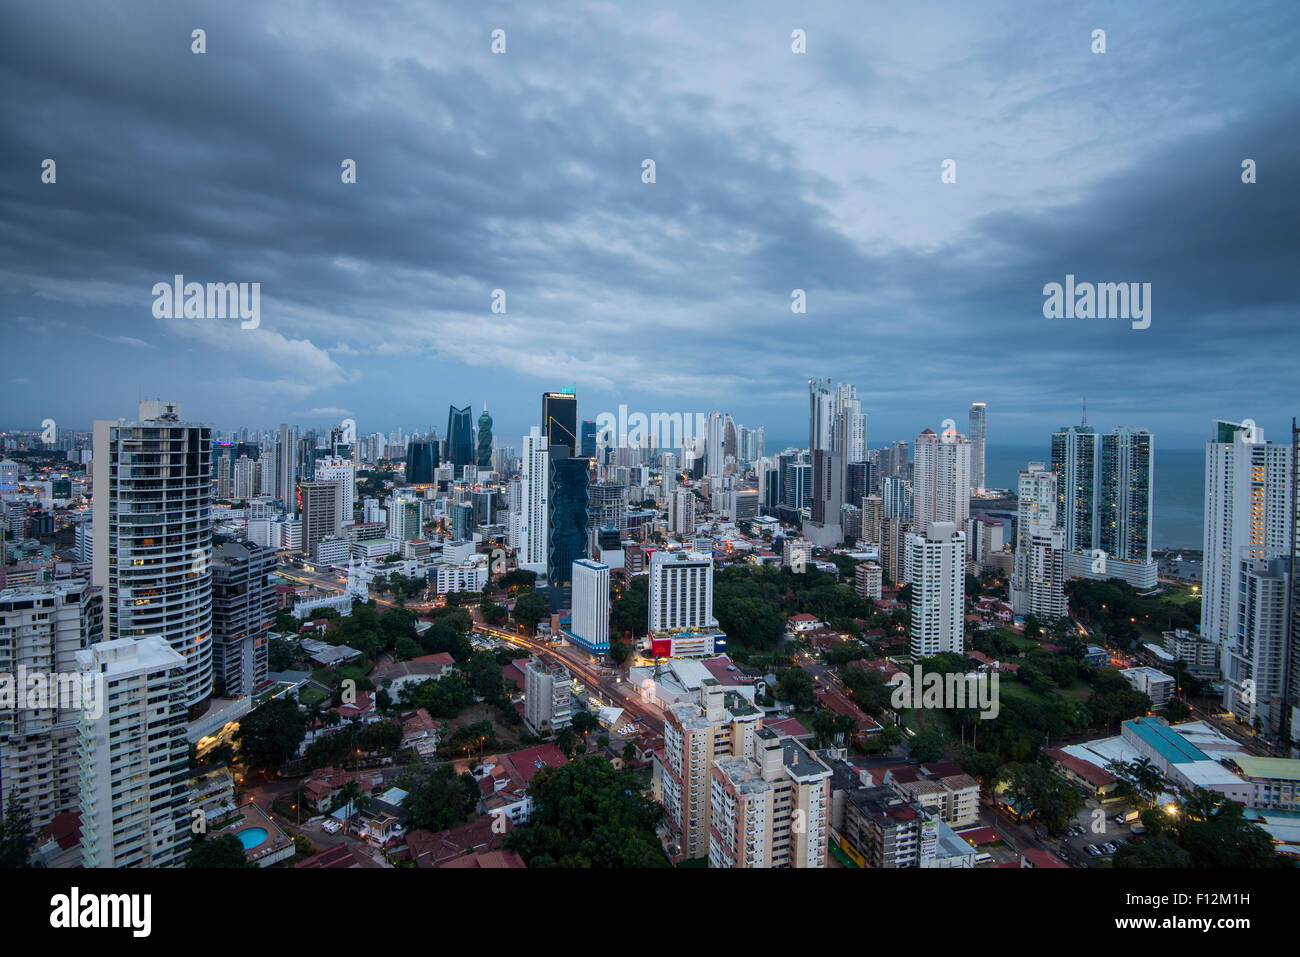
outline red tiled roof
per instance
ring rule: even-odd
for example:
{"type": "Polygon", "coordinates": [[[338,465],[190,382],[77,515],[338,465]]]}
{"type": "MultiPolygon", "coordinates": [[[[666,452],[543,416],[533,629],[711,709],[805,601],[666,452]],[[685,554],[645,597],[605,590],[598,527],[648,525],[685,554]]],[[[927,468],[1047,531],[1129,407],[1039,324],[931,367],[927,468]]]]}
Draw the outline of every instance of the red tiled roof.
{"type": "Polygon", "coordinates": [[[1091,763],[1073,756],[1058,748],[1044,749],[1045,754],[1065,768],[1098,788],[1115,783],[1116,779],[1111,773],[1091,763]]]}
{"type": "Polygon", "coordinates": [[[1002,835],[992,827],[981,827],[959,832],[959,836],[968,843],[974,846],[988,845],[1004,841],[1002,835]]]}
{"type": "Polygon", "coordinates": [[[1033,868],[1065,868],[1069,866],[1052,852],[1037,848],[1026,848],[1021,853],[1022,861],[1027,861],[1033,868]]]}
{"type": "Polygon", "coordinates": [[[79,844],[81,839],[80,818],[78,812],[65,811],[55,816],[48,824],[43,827],[42,831],[56,841],[61,850],[67,850],[79,844]]]}

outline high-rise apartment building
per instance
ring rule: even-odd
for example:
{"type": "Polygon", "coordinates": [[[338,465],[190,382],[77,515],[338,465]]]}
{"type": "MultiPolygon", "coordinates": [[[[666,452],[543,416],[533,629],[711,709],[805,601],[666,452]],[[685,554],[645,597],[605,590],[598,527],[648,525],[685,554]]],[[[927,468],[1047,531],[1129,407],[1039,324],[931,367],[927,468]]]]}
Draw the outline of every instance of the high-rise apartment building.
{"type": "Polygon", "coordinates": [[[716,756],[710,769],[709,818],[709,867],[714,868],[825,868],[829,854],[831,769],[792,738],[760,726],[753,734],[754,757],[716,756]]]}
{"type": "Polygon", "coordinates": [[[690,489],[678,488],[675,492],[668,511],[668,530],[672,533],[677,535],[694,536],[696,520],[696,501],[694,493],[690,489]]]}
{"type": "Polygon", "coordinates": [[[188,746],[186,736],[187,668],[185,659],[159,637],[137,639],[125,638],[102,642],[76,653],[80,671],[100,685],[103,705],[98,714],[82,712],[79,728],[79,788],[82,861],[86,868],[171,867],[183,865],[191,838],[187,800],[188,746]]]}
{"type": "Polygon", "coordinates": [[[340,536],[342,532],[339,503],[342,493],[341,483],[334,481],[300,482],[299,486],[302,502],[302,550],[310,556],[318,542],[328,536],[340,536]]]}
{"type": "Polygon", "coordinates": [[[274,495],[285,507],[291,515],[298,513],[297,492],[298,473],[296,449],[298,443],[297,430],[285,423],[280,423],[274,454],[274,495]]]}
{"type": "Polygon", "coordinates": [[[41,828],[59,814],[78,809],[79,780],[78,723],[82,709],[101,706],[93,685],[67,685],[67,679],[78,677],[77,653],[102,639],[103,607],[99,589],[80,579],[0,589],[0,680],[13,682],[9,695],[0,695],[0,807],[7,807],[11,797],[26,811],[34,828],[41,828]],[[29,697],[28,690],[40,687],[42,681],[49,695],[29,697]]]}
{"type": "Polygon", "coordinates": [[[665,711],[663,761],[655,767],[655,790],[661,792],[668,827],[672,837],[671,857],[676,861],[709,856],[711,842],[712,770],[715,760],[728,757],[753,758],[755,754],[755,733],[761,726],[762,713],[739,694],[725,691],[715,679],[705,679],[701,685],[698,702],[683,701],[670,705],[665,711]]]}
{"type": "Polygon", "coordinates": [[[591,653],[600,655],[608,652],[610,645],[610,566],[588,559],[577,559],[572,566],[572,599],[571,626],[566,636],[591,653]]]}
{"type": "Polygon", "coordinates": [[[986,487],[986,403],[976,402],[971,405],[969,412],[969,435],[971,443],[971,489],[982,493],[986,487]]]}
{"type": "Polygon", "coordinates": [[[1051,446],[1051,470],[1058,476],[1056,514],[1064,533],[1064,547],[1069,551],[1086,552],[1097,546],[1096,509],[1100,464],[1100,437],[1090,426],[1082,425],[1065,428],[1053,434],[1051,446]]]}
{"type": "Polygon", "coordinates": [[[545,575],[547,568],[547,548],[550,474],[548,445],[540,427],[535,426],[523,438],[522,472],[520,482],[520,508],[518,526],[518,551],[517,562],[520,569],[531,571],[539,575],[545,575]]]}
{"type": "Polygon", "coordinates": [[[250,695],[268,679],[268,635],[274,621],[276,606],[275,593],[270,578],[276,567],[275,550],[247,541],[225,542],[213,551],[213,643],[214,675],[217,692],[224,697],[232,698],[250,695]]]}
{"type": "Polygon", "coordinates": [[[717,622],[713,615],[713,556],[697,552],[678,551],[668,552],[660,550],[652,555],[650,567],[649,598],[649,629],[650,633],[679,630],[693,630],[717,628],[717,622]]]}
{"type": "Polygon", "coordinates": [[[951,428],[941,436],[926,428],[916,439],[912,483],[912,522],[915,530],[922,532],[933,522],[949,522],[961,527],[969,516],[971,442],[951,428]]]}
{"type": "Polygon", "coordinates": [[[1150,564],[1152,548],[1151,534],[1153,501],[1153,436],[1145,430],[1120,428],[1101,436],[1100,475],[1097,524],[1099,545],[1109,558],[1150,564]]]}
{"type": "Polygon", "coordinates": [[[816,448],[812,453],[812,494],[810,518],[803,526],[804,533],[815,546],[828,548],[838,546],[845,536],[840,523],[843,498],[841,453],[816,448]]]}
{"type": "Polygon", "coordinates": [[[94,544],[93,581],[104,593],[105,639],[162,637],[185,661],[185,699],[196,717],[205,710],[213,689],[211,627],[211,427],[182,421],[178,405],[154,401],[140,402],[139,421],[95,421],[94,428],[93,478],[95,493],[93,502],[94,544]]]}
{"type": "Polygon", "coordinates": [[[965,568],[966,550],[965,535],[952,522],[932,522],[923,534],[909,533],[906,540],[907,560],[912,588],[910,642],[912,658],[928,657],[941,653],[961,654],[964,650],[965,594],[965,568]]]}
{"type": "Polygon", "coordinates": [[[835,397],[831,391],[831,380],[827,379],[810,380],[809,385],[810,409],[809,442],[808,449],[810,453],[819,450],[832,451],[834,447],[834,429],[836,408],[835,397]]]}
{"type": "Polygon", "coordinates": [[[1019,473],[1017,532],[1014,573],[1011,584],[1012,607],[1017,615],[1033,614],[1042,621],[1052,621],[1069,613],[1064,587],[1064,550],[1065,534],[1058,522],[1058,504],[1059,498],[1057,473],[1047,470],[1042,462],[1032,462],[1019,473]]]}
{"type": "Polygon", "coordinates": [[[316,482],[331,481],[338,483],[339,491],[337,498],[337,506],[339,527],[352,523],[354,516],[353,508],[356,498],[355,466],[350,458],[332,458],[318,459],[315,465],[315,478],[316,482]]]}
{"type": "Polygon", "coordinates": [[[563,665],[547,663],[538,658],[531,658],[525,667],[525,722],[533,733],[544,736],[552,734],[571,724],[572,716],[572,676],[563,665]]]}
{"type": "Polygon", "coordinates": [[[1279,584],[1291,570],[1273,559],[1292,555],[1297,522],[1294,514],[1297,489],[1292,485],[1292,446],[1267,442],[1261,427],[1216,420],[1206,453],[1201,635],[1221,648],[1225,708],[1269,727],[1278,727],[1283,717],[1269,703],[1288,685],[1276,677],[1280,671],[1273,662],[1291,660],[1293,678],[1296,671],[1295,637],[1290,627],[1279,629],[1278,623],[1286,624],[1285,599],[1280,599],[1279,584]],[[1279,640],[1290,647],[1280,650],[1279,640]]]}

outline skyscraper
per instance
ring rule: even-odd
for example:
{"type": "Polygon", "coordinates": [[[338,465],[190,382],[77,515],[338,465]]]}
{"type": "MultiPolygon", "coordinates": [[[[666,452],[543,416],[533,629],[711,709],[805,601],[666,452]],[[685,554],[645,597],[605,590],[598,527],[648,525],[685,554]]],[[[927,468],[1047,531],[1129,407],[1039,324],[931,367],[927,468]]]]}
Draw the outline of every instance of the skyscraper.
{"type": "Polygon", "coordinates": [[[1153,438],[1149,431],[1119,428],[1101,436],[1100,480],[1097,524],[1100,548],[1110,557],[1135,562],[1150,563],[1152,550],[1151,531],[1153,496],[1153,438]]]}
{"type": "Polygon", "coordinates": [[[1221,666],[1225,682],[1224,707],[1240,715],[1255,716],[1261,681],[1269,669],[1256,659],[1251,638],[1267,634],[1267,626],[1249,619],[1249,614],[1269,610],[1277,613],[1276,590],[1267,583],[1291,571],[1269,563],[1271,559],[1292,554],[1295,526],[1293,513],[1296,491],[1291,484],[1292,447],[1266,442],[1262,429],[1225,421],[1215,421],[1206,453],[1201,635],[1222,648],[1221,666]]]}
{"type": "Polygon", "coordinates": [[[1068,577],[1121,578],[1142,591],[1156,586],[1157,566],[1151,559],[1151,540],[1153,489],[1153,436],[1144,430],[1121,428],[1102,435],[1085,425],[1060,430],[1052,437],[1052,470],[1057,476],[1057,519],[1061,526],[1066,549],[1065,568],[1068,577]]]}
{"type": "Polygon", "coordinates": [[[587,650],[595,654],[605,654],[610,648],[610,567],[606,564],[583,558],[572,562],[572,612],[571,625],[568,636],[587,650]]]}
{"type": "Polygon", "coordinates": [[[1070,426],[1053,434],[1051,446],[1051,469],[1059,478],[1056,491],[1058,520],[1064,532],[1064,543],[1067,550],[1084,552],[1096,547],[1096,494],[1100,468],[1099,436],[1090,426],[1070,426]]]}
{"type": "Polygon", "coordinates": [[[78,724],[83,707],[95,708],[103,701],[58,700],[58,695],[34,708],[26,699],[29,688],[23,675],[50,677],[77,673],[76,654],[102,638],[103,606],[99,589],[82,580],[73,579],[44,584],[25,585],[0,590],[0,676],[15,683],[9,695],[0,695],[0,807],[6,807],[12,797],[25,810],[34,828],[41,828],[62,812],[78,810],[79,785],[78,724]]]}
{"type": "Polygon", "coordinates": [[[102,707],[99,714],[83,714],[78,727],[80,824],[83,867],[89,868],[173,867],[182,865],[189,851],[191,822],[187,805],[188,747],[186,735],[187,660],[159,637],[104,641],[77,653],[78,669],[101,685],[102,707]]]}
{"type": "Polygon", "coordinates": [[[931,522],[950,522],[961,528],[969,515],[971,442],[953,429],[947,429],[941,437],[927,428],[916,438],[912,485],[912,520],[916,531],[922,534],[931,522]]]}
{"type": "Polygon", "coordinates": [[[275,449],[275,484],[274,495],[285,507],[290,514],[297,514],[297,496],[296,491],[298,478],[297,457],[297,430],[281,422],[275,449]]]}
{"type": "Polygon", "coordinates": [[[589,459],[597,458],[597,431],[596,422],[591,420],[584,420],[582,424],[581,439],[581,457],[589,459]]]}
{"type": "Polygon", "coordinates": [[[302,550],[310,557],[316,544],[325,536],[338,536],[342,533],[339,519],[339,500],[341,493],[340,483],[332,481],[300,482],[302,501],[302,550]]]}
{"type": "Polygon", "coordinates": [[[1067,614],[1068,609],[1064,586],[1064,532],[1057,521],[1058,479],[1055,472],[1046,470],[1042,462],[1031,462],[1019,473],[1017,533],[1014,573],[1011,584],[1011,596],[1014,612],[1019,615],[1033,614],[1043,621],[1052,621],[1067,614]]]}
{"type": "Polygon", "coordinates": [[[840,523],[843,500],[841,453],[819,448],[812,451],[812,493],[810,519],[804,526],[805,536],[817,547],[835,547],[845,538],[840,523]]]}
{"type": "Polygon", "coordinates": [[[446,462],[454,468],[453,476],[459,478],[464,466],[474,464],[475,456],[473,443],[470,407],[458,408],[450,406],[446,442],[446,462]]]}
{"type": "Polygon", "coordinates": [[[547,392],[542,395],[542,413],[543,433],[547,440],[548,445],[561,445],[566,448],[568,457],[572,457],[578,455],[577,433],[576,395],[570,392],[547,392]]]}
{"type": "Polygon", "coordinates": [[[933,522],[928,525],[924,534],[910,533],[906,537],[907,563],[911,573],[912,597],[911,608],[910,653],[914,659],[945,653],[961,654],[964,650],[965,605],[964,600],[966,545],[964,534],[951,522],[933,522]]]}
{"type": "Polygon", "coordinates": [[[492,464],[493,438],[492,432],[493,420],[489,414],[485,403],[483,411],[478,420],[477,447],[477,454],[476,465],[481,470],[490,469],[492,464]]]}
{"type": "Polygon", "coordinates": [[[407,448],[406,459],[406,485],[432,485],[436,480],[436,472],[440,463],[439,444],[436,434],[412,440],[407,448]]]}
{"type": "Polygon", "coordinates": [[[830,390],[831,379],[809,379],[810,412],[809,429],[809,453],[819,449],[832,450],[834,441],[835,399],[830,390]]]}
{"type": "Polygon", "coordinates": [[[706,474],[712,476],[720,476],[725,474],[725,436],[726,432],[724,416],[719,411],[709,412],[706,421],[705,450],[705,458],[706,474]]]}
{"type": "Polygon", "coordinates": [[[522,471],[520,481],[520,507],[518,523],[518,551],[517,562],[520,569],[531,571],[539,575],[545,575],[547,568],[548,507],[549,499],[549,452],[545,437],[538,426],[533,426],[529,434],[523,437],[522,471]]]}
{"type": "Polygon", "coordinates": [[[275,592],[269,578],[277,566],[274,549],[245,541],[232,541],[215,548],[213,563],[213,646],[215,683],[219,694],[228,698],[250,695],[266,681],[268,672],[268,636],[275,617],[275,592]]]}
{"type": "Polygon", "coordinates": [[[550,483],[547,546],[547,566],[548,584],[560,585],[572,582],[572,562],[587,556],[588,536],[589,475],[588,460],[564,455],[568,447],[552,445],[549,450],[550,483]]]}
{"type": "Polygon", "coordinates": [[[211,427],[182,421],[178,405],[156,401],[141,402],[138,422],[96,421],[94,427],[93,479],[95,492],[93,503],[94,543],[93,582],[104,591],[105,639],[162,637],[184,662],[184,700],[195,718],[206,710],[213,686],[211,628],[212,605],[211,550],[211,427]]]}
{"type": "Polygon", "coordinates": [[[985,466],[986,444],[986,403],[976,402],[971,405],[969,412],[969,435],[972,447],[971,454],[971,486],[974,491],[983,492],[986,486],[985,466]]]}

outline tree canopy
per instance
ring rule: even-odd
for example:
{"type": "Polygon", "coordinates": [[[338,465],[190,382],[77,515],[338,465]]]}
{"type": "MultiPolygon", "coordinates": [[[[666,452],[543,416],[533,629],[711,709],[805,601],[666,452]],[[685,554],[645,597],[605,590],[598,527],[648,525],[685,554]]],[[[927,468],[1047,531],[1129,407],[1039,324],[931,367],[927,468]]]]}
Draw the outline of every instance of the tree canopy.
{"type": "Polygon", "coordinates": [[[654,829],[664,813],[662,807],[648,798],[631,772],[617,770],[602,756],[583,757],[558,768],[542,768],[531,784],[534,807],[531,823],[515,830],[506,840],[507,846],[519,853],[529,867],[628,868],[665,867],[668,863],[654,829]]]}

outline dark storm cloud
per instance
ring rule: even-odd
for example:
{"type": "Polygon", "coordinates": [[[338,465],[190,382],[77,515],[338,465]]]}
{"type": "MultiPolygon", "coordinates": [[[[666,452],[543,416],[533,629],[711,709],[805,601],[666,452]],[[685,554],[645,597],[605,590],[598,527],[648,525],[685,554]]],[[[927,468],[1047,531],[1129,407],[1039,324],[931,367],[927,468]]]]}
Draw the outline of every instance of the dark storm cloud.
{"type": "Polygon", "coordinates": [[[921,9],[854,31],[855,7],[795,19],[777,5],[743,13],[493,8],[480,12],[391,3],[361,15],[348,5],[133,7],[132,14],[91,3],[16,7],[0,40],[7,148],[0,156],[0,302],[14,357],[50,359],[65,375],[59,390],[36,389],[12,359],[3,397],[7,425],[128,415],[138,392],[165,392],[223,427],[355,414],[363,431],[444,423],[446,404],[490,400],[501,436],[521,431],[536,418],[537,391],[577,382],[586,418],[624,402],[647,409],[722,408],[777,435],[799,435],[806,378],[825,374],[856,383],[872,418],[872,441],[908,435],[987,400],[991,431],[1028,440],[1072,417],[1083,392],[1099,424],[1123,422],[1199,439],[1210,415],[1251,416],[1275,429],[1292,413],[1297,191],[1295,25],[1284,4],[1263,8],[1251,23],[1108,6],[1041,10],[1005,29],[958,10],[932,30],[921,9]],[[1082,280],[1152,282],[1154,322],[1143,332],[1117,321],[1044,320],[1042,286],[1069,273],[1082,280]],[[262,282],[262,327],[153,318],[150,288],[180,272],[189,280],[262,282]],[[1112,52],[1092,58],[1084,41],[1094,21],[1110,24],[1112,52]],[[789,53],[790,24],[808,27],[808,57],[789,53]],[[508,55],[491,56],[488,35],[498,25],[508,31],[508,55]],[[958,158],[959,184],[939,184],[939,161],[958,158]],[[509,313],[494,317],[487,308],[494,288],[507,290],[509,313]],[[1240,160],[1258,160],[1260,184],[1241,185],[1240,160]],[[57,158],[58,185],[39,183],[40,161],[57,158]],[[790,314],[793,288],[808,291],[808,315],[790,314]],[[342,159],[357,160],[358,184],[340,183],[342,159]],[[207,54],[189,52],[194,27],[207,30],[207,54]],[[641,183],[642,159],[656,160],[657,183],[641,183]]]}

